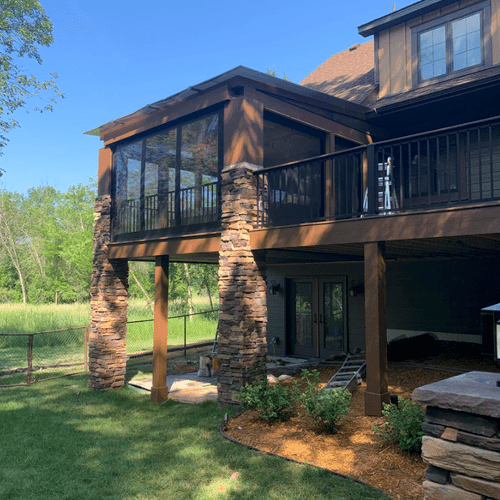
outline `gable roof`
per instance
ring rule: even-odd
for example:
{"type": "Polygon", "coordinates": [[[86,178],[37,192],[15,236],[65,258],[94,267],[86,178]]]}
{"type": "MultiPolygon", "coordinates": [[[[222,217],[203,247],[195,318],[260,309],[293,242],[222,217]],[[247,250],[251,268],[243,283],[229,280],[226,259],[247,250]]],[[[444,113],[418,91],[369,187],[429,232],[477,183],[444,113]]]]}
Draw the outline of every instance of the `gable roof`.
{"type": "Polygon", "coordinates": [[[357,44],[342,52],[333,55],[303,80],[299,84],[311,89],[329,94],[335,97],[359,104],[363,103],[376,88],[374,76],[374,41],[371,40],[362,44],[357,44]]]}
{"type": "Polygon", "coordinates": [[[188,101],[222,86],[226,86],[235,83],[241,84],[246,83],[252,84],[260,91],[278,95],[283,99],[287,99],[295,103],[307,103],[315,107],[319,110],[323,109],[336,114],[336,120],[342,123],[342,117],[349,119],[364,120],[366,114],[370,109],[355,102],[348,102],[342,98],[319,91],[250,69],[243,66],[239,66],[233,69],[199,84],[190,87],[176,94],[146,106],[132,113],[109,122],[85,133],[89,135],[96,135],[105,140],[104,136],[109,131],[116,129],[124,129],[141,119],[145,119],[155,113],[165,113],[168,108],[181,105],[188,101]]]}

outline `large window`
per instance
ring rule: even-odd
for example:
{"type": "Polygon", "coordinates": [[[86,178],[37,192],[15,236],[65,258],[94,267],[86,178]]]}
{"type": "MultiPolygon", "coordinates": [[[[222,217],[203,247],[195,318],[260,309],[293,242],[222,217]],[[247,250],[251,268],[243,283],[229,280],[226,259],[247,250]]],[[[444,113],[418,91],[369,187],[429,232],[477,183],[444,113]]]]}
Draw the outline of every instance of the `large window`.
{"type": "MultiPolygon", "coordinates": [[[[322,216],[324,211],[324,162],[315,161],[302,164],[292,168],[272,170],[267,177],[267,204],[269,217],[274,225],[296,223],[308,220],[314,220],[322,216]]],[[[325,153],[326,134],[322,131],[278,115],[264,111],[264,167],[274,166],[317,156],[325,153]]]]}
{"type": "Polygon", "coordinates": [[[490,11],[488,3],[482,3],[454,13],[413,29],[413,48],[417,64],[415,78],[416,83],[431,81],[437,78],[453,77],[491,65],[490,41],[489,36],[490,11]]]}
{"type": "Polygon", "coordinates": [[[118,145],[114,152],[114,172],[115,170],[113,236],[134,233],[141,233],[184,226],[195,226],[202,227],[217,221],[219,217],[219,179],[221,167],[220,113],[214,113],[143,137],[137,140],[118,145]]]}

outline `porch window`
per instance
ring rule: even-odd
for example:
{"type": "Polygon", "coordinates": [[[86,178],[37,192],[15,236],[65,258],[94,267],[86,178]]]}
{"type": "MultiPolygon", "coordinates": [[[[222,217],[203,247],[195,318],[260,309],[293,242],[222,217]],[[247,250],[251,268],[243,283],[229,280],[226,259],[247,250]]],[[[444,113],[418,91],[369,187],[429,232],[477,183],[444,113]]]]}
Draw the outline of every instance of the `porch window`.
{"type": "Polygon", "coordinates": [[[453,77],[476,70],[481,67],[491,65],[490,43],[489,34],[490,10],[488,3],[482,3],[441,18],[414,29],[413,36],[413,47],[418,69],[415,80],[419,83],[431,81],[437,78],[453,77]]]}
{"type": "MultiPolygon", "coordinates": [[[[308,220],[315,219],[322,216],[324,211],[324,167],[323,162],[305,162],[290,169],[279,169],[269,172],[267,189],[268,193],[267,203],[269,208],[269,217],[276,225],[302,222],[308,220]]],[[[264,111],[264,168],[314,157],[325,153],[326,137],[325,132],[275,114],[264,111]]]]}
{"type": "Polygon", "coordinates": [[[221,148],[220,113],[217,112],[143,137],[117,146],[114,152],[114,196],[113,235],[117,236],[125,234],[161,231],[181,226],[200,227],[218,221],[219,211],[219,179],[221,167],[221,148]]]}

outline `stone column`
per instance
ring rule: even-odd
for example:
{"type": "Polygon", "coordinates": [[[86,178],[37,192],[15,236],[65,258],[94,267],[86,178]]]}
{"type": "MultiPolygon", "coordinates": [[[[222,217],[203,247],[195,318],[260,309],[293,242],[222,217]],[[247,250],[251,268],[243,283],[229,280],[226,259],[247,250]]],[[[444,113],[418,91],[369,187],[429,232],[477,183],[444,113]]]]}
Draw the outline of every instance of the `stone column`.
{"type": "Polygon", "coordinates": [[[91,283],[91,309],[89,339],[89,378],[88,387],[100,390],[108,390],[125,386],[126,356],[126,333],[127,311],[128,281],[128,262],[124,260],[108,260],[108,244],[110,240],[111,210],[111,198],[108,194],[97,198],[95,203],[94,224],[94,250],[93,269],[91,283]]]}
{"type": "Polygon", "coordinates": [[[485,500],[500,499],[500,373],[471,372],[417,388],[411,396],[416,402],[427,406],[422,429],[424,433],[422,448],[422,459],[429,464],[423,485],[425,500],[485,500]]]}
{"type": "Polygon", "coordinates": [[[221,246],[219,256],[219,292],[220,296],[218,350],[218,400],[220,405],[239,404],[234,397],[236,391],[248,382],[265,377],[265,358],[267,353],[266,336],[267,313],[265,271],[264,263],[259,261],[250,248],[250,231],[253,227],[257,213],[257,199],[256,182],[253,173],[258,167],[245,163],[240,163],[226,168],[222,172],[222,187],[221,246]]]}

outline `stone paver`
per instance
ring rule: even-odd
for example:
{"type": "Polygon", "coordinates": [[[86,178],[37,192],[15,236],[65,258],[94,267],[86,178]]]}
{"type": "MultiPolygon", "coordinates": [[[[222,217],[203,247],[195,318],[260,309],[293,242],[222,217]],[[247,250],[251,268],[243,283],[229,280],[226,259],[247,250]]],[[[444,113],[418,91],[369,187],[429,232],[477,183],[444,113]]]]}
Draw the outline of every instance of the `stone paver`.
{"type": "MultiPolygon", "coordinates": [[[[167,376],[168,398],[174,400],[190,404],[200,403],[206,401],[217,401],[217,377],[206,378],[198,377],[196,373],[183,374],[167,376]]],[[[133,386],[150,391],[152,383],[150,374],[149,376],[137,376],[127,383],[133,386]]]]}

